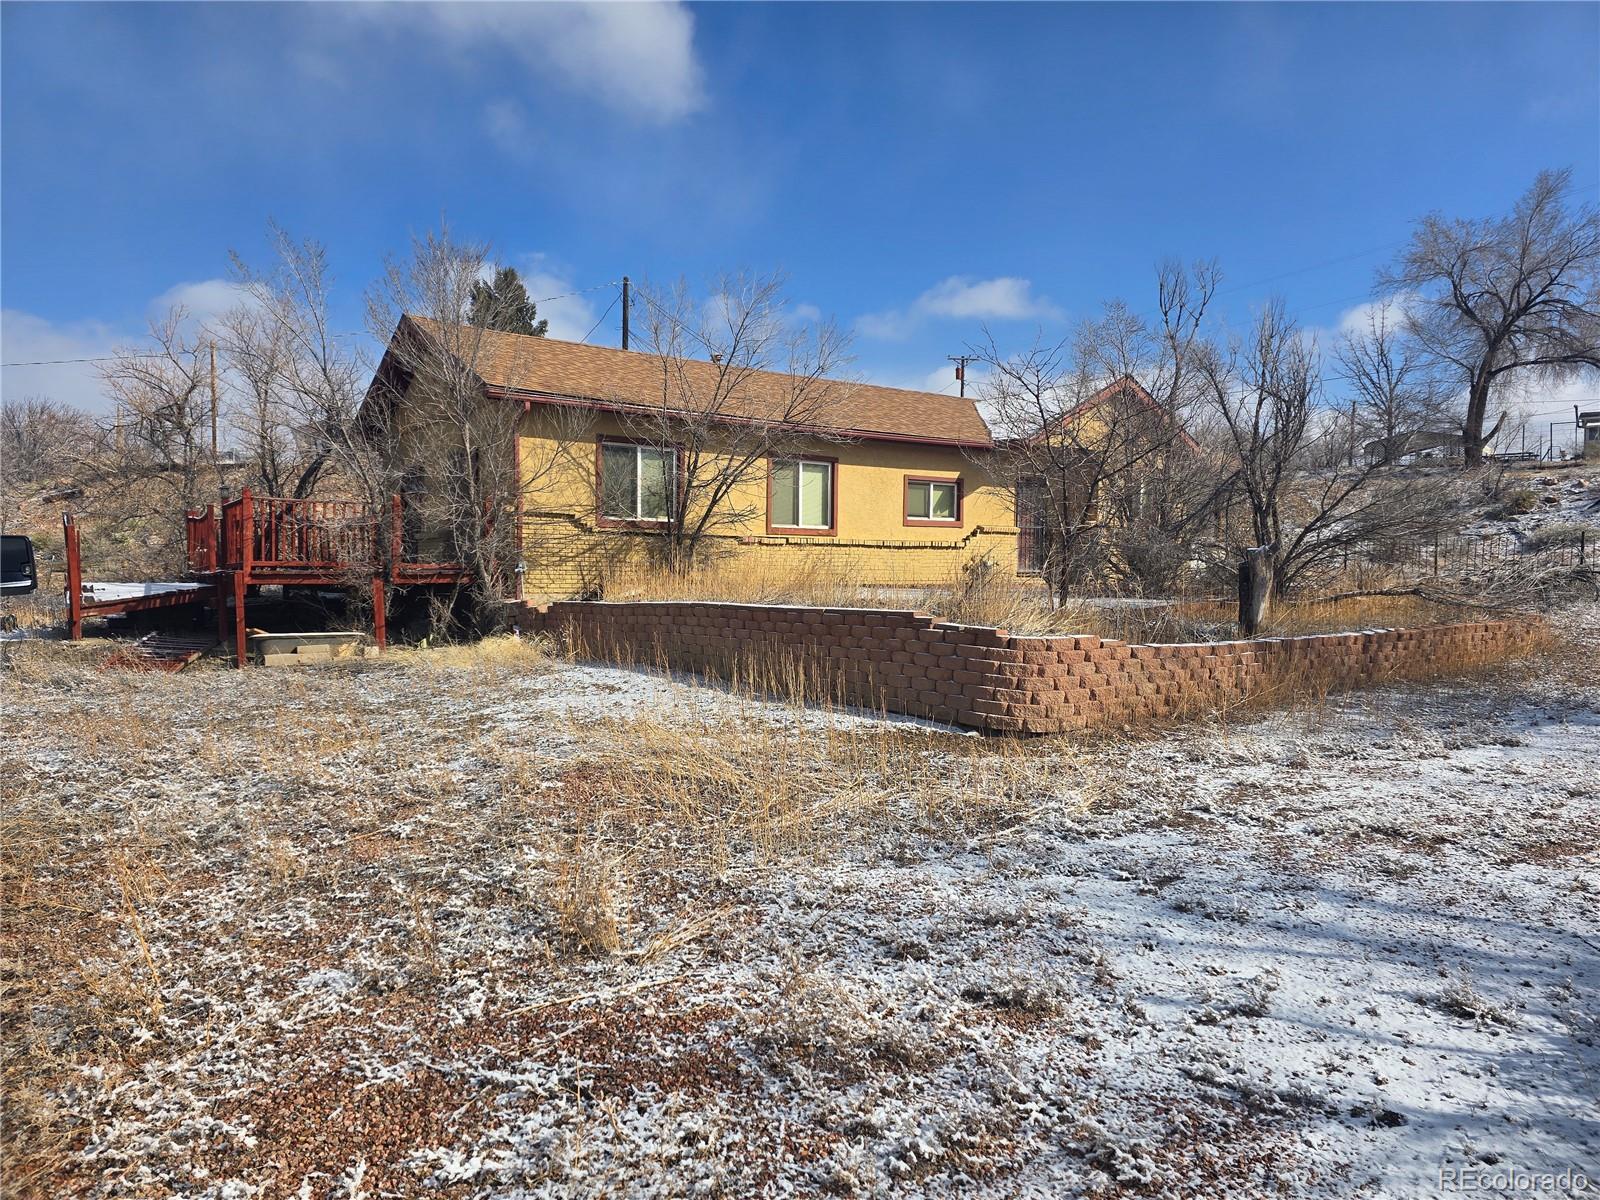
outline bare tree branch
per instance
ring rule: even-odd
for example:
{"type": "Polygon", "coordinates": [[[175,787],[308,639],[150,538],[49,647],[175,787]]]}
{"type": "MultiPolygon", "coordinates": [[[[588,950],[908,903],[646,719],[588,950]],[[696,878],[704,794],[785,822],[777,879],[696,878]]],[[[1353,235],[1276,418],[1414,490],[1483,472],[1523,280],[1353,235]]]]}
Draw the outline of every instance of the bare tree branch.
{"type": "Polygon", "coordinates": [[[1435,213],[1420,221],[1401,260],[1380,275],[1380,284],[1401,294],[1408,330],[1435,364],[1450,375],[1466,396],[1462,429],[1466,466],[1475,468],[1505,420],[1505,412],[1486,430],[1489,407],[1515,381],[1529,377],[1553,380],[1600,369],[1600,208],[1592,204],[1570,205],[1570,170],[1542,172],[1506,218],[1451,221],[1435,213]]]}

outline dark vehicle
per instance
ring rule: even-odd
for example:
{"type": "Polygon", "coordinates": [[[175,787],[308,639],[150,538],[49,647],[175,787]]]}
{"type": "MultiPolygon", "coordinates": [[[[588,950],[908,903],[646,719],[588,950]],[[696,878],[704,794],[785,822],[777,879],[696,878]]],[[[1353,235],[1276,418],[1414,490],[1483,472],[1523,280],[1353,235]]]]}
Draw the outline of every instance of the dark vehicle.
{"type": "Polygon", "coordinates": [[[38,583],[34,551],[31,539],[22,535],[2,535],[0,539],[0,595],[7,596],[33,593],[37,589],[38,583]]]}

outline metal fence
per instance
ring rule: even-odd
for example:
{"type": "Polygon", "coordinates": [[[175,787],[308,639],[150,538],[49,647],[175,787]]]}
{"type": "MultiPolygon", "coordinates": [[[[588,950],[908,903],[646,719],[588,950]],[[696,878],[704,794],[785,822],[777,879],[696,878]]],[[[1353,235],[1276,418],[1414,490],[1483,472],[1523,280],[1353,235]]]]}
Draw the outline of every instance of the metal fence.
{"type": "MultiPolygon", "coordinates": [[[[1548,539],[1511,533],[1445,535],[1432,538],[1381,540],[1351,545],[1342,551],[1322,558],[1300,582],[1303,588],[1382,588],[1403,580],[1442,578],[1465,581],[1514,568],[1532,573],[1580,567],[1600,567],[1600,531],[1581,528],[1548,534],[1548,539]]],[[[1186,573],[1149,595],[1185,599],[1216,598],[1229,590],[1235,564],[1229,560],[1202,568],[1198,562],[1186,573]]],[[[1049,532],[1040,521],[1021,523],[1018,544],[1018,572],[1024,575],[1042,574],[1050,548],[1049,532]]],[[[1087,595],[1146,595],[1104,575],[1084,582],[1087,595]]]]}
{"type": "MultiPolygon", "coordinates": [[[[1510,533],[1443,536],[1434,538],[1371,544],[1357,553],[1361,564],[1394,569],[1410,575],[1446,575],[1471,574],[1514,562],[1537,570],[1590,565],[1597,549],[1588,530],[1578,530],[1558,541],[1541,541],[1536,537],[1510,533]]],[[[1354,565],[1348,553],[1345,565],[1354,565]]]]}

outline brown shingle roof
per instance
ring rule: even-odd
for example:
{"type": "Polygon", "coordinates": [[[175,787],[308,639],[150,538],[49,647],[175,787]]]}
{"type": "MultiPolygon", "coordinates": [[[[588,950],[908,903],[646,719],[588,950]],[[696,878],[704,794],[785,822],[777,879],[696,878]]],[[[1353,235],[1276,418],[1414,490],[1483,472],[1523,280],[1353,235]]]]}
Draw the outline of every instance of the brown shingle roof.
{"type": "MultiPolygon", "coordinates": [[[[651,354],[485,330],[474,368],[491,393],[583,402],[603,407],[660,407],[663,395],[662,360],[651,354]]],[[[812,426],[861,438],[987,446],[992,444],[989,431],[971,399],[844,381],[831,381],[826,401],[817,407],[812,426]]],[[[770,420],[784,411],[790,395],[788,375],[774,372],[751,372],[718,411],[733,419],[770,420]]],[[[689,360],[682,363],[685,381],[698,394],[715,395],[719,368],[710,362],[689,360]]],[[[407,315],[395,335],[400,337],[408,324],[431,335],[438,327],[429,319],[407,315]]]]}

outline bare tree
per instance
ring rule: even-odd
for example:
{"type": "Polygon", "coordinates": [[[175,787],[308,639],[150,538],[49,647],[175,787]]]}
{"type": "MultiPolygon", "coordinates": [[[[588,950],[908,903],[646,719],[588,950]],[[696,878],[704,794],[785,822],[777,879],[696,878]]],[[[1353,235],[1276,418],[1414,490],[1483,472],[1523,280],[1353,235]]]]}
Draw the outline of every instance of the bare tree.
{"type": "MultiPolygon", "coordinates": [[[[519,520],[528,497],[555,474],[554,454],[535,459],[518,438],[519,405],[487,397],[480,369],[495,332],[526,313],[525,295],[483,288],[490,260],[487,246],[458,241],[447,227],[415,238],[406,256],[387,260],[382,276],[366,293],[367,328],[388,350],[378,374],[333,315],[333,282],[323,245],[270,227],[276,261],[258,272],[235,256],[235,272],[250,300],[223,323],[227,360],[240,392],[234,417],[281,487],[301,496],[329,488],[363,500],[384,513],[395,494],[406,498],[400,552],[408,559],[463,563],[471,580],[438,599],[437,613],[457,614],[464,597],[472,625],[482,631],[499,623],[521,553],[519,520]]],[[[553,423],[558,432],[581,422],[575,415],[553,423]]],[[[574,431],[559,441],[564,446],[581,436],[574,431]]]]}
{"type": "Polygon", "coordinates": [[[369,440],[383,445],[390,479],[406,493],[419,521],[407,530],[407,541],[469,567],[470,580],[462,588],[471,625],[481,633],[502,624],[522,552],[521,516],[562,466],[570,466],[570,451],[588,421],[587,414],[556,414],[536,450],[525,448],[519,430],[524,406],[486,394],[486,358],[504,338],[520,336],[501,329],[522,309],[522,297],[480,286],[492,261],[487,245],[456,240],[447,227],[414,239],[409,256],[391,262],[368,296],[369,326],[376,335],[392,330],[386,359],[391,378],[382,379],[363,415],[369,440]]]}
{"type": "Polygon", "coordinates": [[[150,324],[151,349],[122,349],[100,370],[104,385],[117,406],[114,420],[99,435],[100,446],[93,458],[93,472],[118,483],[114,501],[120,521],[157,529],[168,551],[160,564],[173,570],[181,566],[178,548],[184,545],[184,514],[210,497],[216,476],[210,437],[211,414],[209,344],[194,329],[181,305],[150,324]]]}
{"type": "Polygon", "coordinates": [[[1019,521],[1042,540],[1039,566],[1058,601],[1092,580],[1100,587],[1114,586],[1118,572],[1148,584],[1169,583],[1185,556],[1180,533],[1206,501],[1179,481],[1195,482],[1196,477],[1177,469],[1177,462],[1199,447],[1181,426],[1199,381],[1194,362],[1202,322],[1220,275],[1213,263],[1200,263],[1189,269],[1168,262],[1158,277],[1158,319],[1149,324],[1119,302],[1108,305],[1100,319],[1083,323],[1070,337],[1050,344],[1041,339],[1019,354],[1002,353],[992,337],[975,351],[989,369],[984,398],[1004,451],[989,464],[1016,491],[1019,521]]]}
{"type": "Polygon", "coordinates": [[[271,310],[249,302],[229,310],[217,320],[215,331],[225,368],[223,379],[227,394],[226,411],[236,446],[248,461],[254,483],[263,495],[303,498],[311,496],[332,463],[324,421],[306,420],[306,410],[294,385],[297,368],[294,327],[271,310]]]}
{"type": "Polygon", "coordinates": [[[1404,436],[1422,431],[1444,417],[1437,382],[1431,375],[1420,344],[1404,335],[1403,322],[1386,302],[1369,309],[1364,328],[1345,332],[1336,350],[1340,373],[1352,388],[1357,431],[1381,443],[1380,460],[1384,465],[1403,452],[1404,436]]]}
{"type": "Polygon", "coordinates": [[[84,451],[91,436],[91,424],[87,414],[69,405],[44,397],[27,396],[21,400],[7,400],[0,404],[0,471],[7,484],[49,480],[72,469],[84,451]]]}
{"type": "Polygon", "coordinates": [[[274,223],[268,230],[275,260],[264,270],[257,270],[233,254],[234,275],[248,297],[249,315],[227,320],[222,333],[230,368],[244,381],[247,394],[236,418],[246,426],[247,441],[289,451],[292,463],[276,457],[274,490],[287,489],[297,496],[310,496],[331,477],[338,488],[377,505],[392,492],[389,447],[384,444],[384,425],[364,422],[361,411],[372,367],[349,331],[338,329],[332,306],[334,284],[324,246],[311,239],[297,240],[274,223]]]}
{"type": "Polygon", "coordinates": [[[1450,375],[1466,395],[1462,429],[1466,466],[1477,467],[1505,417],[1485,428],[1490,405],[1504,385],[1529,376],[1556,379],[1600,368],[1600,210],[1593,204],[1570,205],[1570,170],[1542,172],[1506,218],[1451,221],[1435,213],[1420,221],[1399,261],[1380,275],[1380,285],[1398,291],[1405,307],[1407,326],[1439,368],[1450,375]]]}
{"type": "Polygon", "coordinates": [[[698,296],[683,280],[666,290],[642,286],[636,292],[643,304],[640,345],[654,359],[660,391],[651,404],[620,403],[626,428],[640,442],[669,452],[663,461],[659,519],[639,523],[654,533],[663,562],[672,570],[686,570],[716,534],[743,528],[763,510],[758,482],[764,480],[768,460],[795,457],[821,440],[834,439],[851,385],[830,377],[847,363],[848,339],[832,322],[795,321],[785,297],[783,275],[737,274],[715,279],[707,297],[698,296]]]}
{"type": "Polygon", "coordinates": [[[1435,479],[1386,477],[1377,473],[1377,462],[1343,466],[1317,466],[1317,415],[1322,362],[1316,345],[1275,300],[1260,314],[1248,338],[1215,348],[1200,358],[1209,400],[1225,431],[1233,469],[1232,484],[1246,515],[1253,546],[1263,551],[1256,561],[1270,572],[1272,593],[1281,596],[1350,555],[1368,552],[1376,545],[1399,544],[1438,532],[1456,515],[1460,504],[1454,490],[1435,479]]]}

